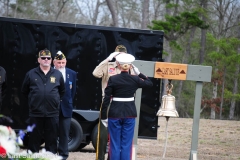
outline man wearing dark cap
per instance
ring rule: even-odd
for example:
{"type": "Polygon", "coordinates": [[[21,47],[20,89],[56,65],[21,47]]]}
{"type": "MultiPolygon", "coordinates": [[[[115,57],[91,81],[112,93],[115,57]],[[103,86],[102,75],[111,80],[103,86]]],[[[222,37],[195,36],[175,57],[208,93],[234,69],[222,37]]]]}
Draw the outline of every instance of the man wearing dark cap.
{"type": "Polygon", "coordinates": [[[2,103],[4,96],[5,98],[7,87],[7,79],[6,72],[4,68],[0,66],[0,113],[1,111],[2,103]]]}
{"type": "Polygon", "coordinates": [[[39,152],[40,147],[42,138],[44,138],[46,152],[47,151],[51,152],[55,154],[57,153],[57,141],[58,133],[59,115],[59,111],[60,101],[63,96],[65,91],[64,80],[62,74],[57,70],[51,67],[51,60],[52,60],[50,51],[46,49],[39,51],[38,62],[39,66],[31,70],[26,73],[25,78],[23,82],[21,91],[28,98],[29,112],[29,122],[36,125],[32,133],[30,134],[28,148],[32,152],[39,152]]]}
{"type": "MultiPolygon", "coordinates": [[[[115,52],[112,53],[104,60],[94,69],[93,74],[96,78],[102,78],[102,95],[104,99],[104,91],[107,85],[109,77],[121,73],[121,69],[119,68],[119,64],[117,61],[111,62],[110,61],[118,55],[121,54],[125,54],[128,52],[127,51],[126,47],[122,45],[118,45],[115,49],[115,52]]],[[[98,130],[97,144],[96,151],[96,160],[104,160],[105,155],[106,151],[107,143],[108,139],[107,124],[107,120],[101,120],[99,121],[98,130]]],[[[129,70],[129,74],[133,74],[133,75],[137,74],[134,72],[137,71],[139,72],[137,68],[136,67],[129,70]]],[[[101,109],[100,107],[100,111],[101,113],[101,109]]],[[[102,117],[98,118],[101,119],[101,118],[102,117]]]]}
{"type": "Polygon", "coordinates": [[[58,151],[59,155],[63,157],[63,160],[67,159],[69,154],[68,149],[68,140],[70,127],[72,114],[74,97],[76,90],[76,79],[77,73],[74,71],[68,68],[66,68],[66,65],[67,61],[65,55],[60,51],[58,51],[55,56],[53,62],[55,69],[59,70],[62,74],[64,79],[65,85],[65,93],[63,97],[62,98],[60,105],[59,124],[59,142],[58,151]]]}

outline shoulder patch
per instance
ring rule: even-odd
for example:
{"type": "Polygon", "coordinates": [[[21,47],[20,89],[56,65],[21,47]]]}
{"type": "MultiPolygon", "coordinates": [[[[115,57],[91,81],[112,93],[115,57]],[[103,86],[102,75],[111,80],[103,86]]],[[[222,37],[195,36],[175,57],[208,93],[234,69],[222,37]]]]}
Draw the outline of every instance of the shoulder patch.
{"type": "Polygon", "coordinates": [[[116,68],[109,68],[108,73],[111,74],[115,74],[116,72],[116,68]]]}

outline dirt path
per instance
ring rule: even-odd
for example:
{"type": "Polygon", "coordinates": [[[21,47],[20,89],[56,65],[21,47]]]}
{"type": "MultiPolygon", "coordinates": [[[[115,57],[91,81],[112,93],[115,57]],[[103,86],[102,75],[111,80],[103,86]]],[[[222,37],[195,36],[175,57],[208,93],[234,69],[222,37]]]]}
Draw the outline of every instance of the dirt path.
{"type": "MultiPolygon", "coordinates": [[[[200,122],[199,132],[198,147],[197,154],[198,160],[240,160],[240,121],[214,120],[205,119],[201,119],[200,122]]],[[[193,119],[177,118],[170,118],[168,124],[168,135],[166,152],[164,160],[188,160],[190,155],[191,146],[192,130],[193,119]]],[[[161,126],[158,130],[158,136],[157,140],[138,139],[137,158],[139,160],[162,160],[163,153],[165,144],[165,133],[166,121],[164,117],[159,117],[159,125],[161,126]]],[[[68,160],[95,160],[95,151],[91,144],[80,151],[75,152],[71,152],[68,160]]]]}

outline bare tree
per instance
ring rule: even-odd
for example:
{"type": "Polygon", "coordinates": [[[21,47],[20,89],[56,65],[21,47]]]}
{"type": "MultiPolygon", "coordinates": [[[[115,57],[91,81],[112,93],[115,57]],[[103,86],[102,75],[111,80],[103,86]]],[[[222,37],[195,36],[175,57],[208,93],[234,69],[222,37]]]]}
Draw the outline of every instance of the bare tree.
{"type": "Polygon", "coordinates": [[[112,26],[118,27],[118,15],[117,15],[114,3],[113,4],[112,0],[106,0],[107,4],[108,7],[112,16],[113,23],[112,26]]]}
{"type": "Polygon", "coordinates": [[[18,3],[19,5],[18,0],[16,0],[16,3],[14,11],[14,16],[12,17],[16,18],[17,11],[18,5],[18,3]]]}
{"type": "Polygon", "coordinates": [[[60,4],[60,8],[56,16],[55,20],[56,22],[58,18],[64,7],[68,0],[63,1],[65,0],[60,0],[59,3],[60,4]]]}
{"type": "Polygon", "coordinates": [[[153,11],[152,9],[153,14],[152,12],[153,16],[152,18],[155,20],[160,19],[158,18],[162,15],[160,15],[161,11],[161,4],[162,4],[160,0],[154,0],[152,4],[153,4],[153,11]]]}
{"type": "Polygon", "coordinates": [[[9,13],[9,4],[10,0],[7,0],[6,7],[6,17],[8,17],[9,13]]]}
{"type": "Polygon", "coordinates": [[[142,18],[141,29],[147,29],[147,25],[149,22],[149,0],[143,0],[142,5],[142,18]]]}

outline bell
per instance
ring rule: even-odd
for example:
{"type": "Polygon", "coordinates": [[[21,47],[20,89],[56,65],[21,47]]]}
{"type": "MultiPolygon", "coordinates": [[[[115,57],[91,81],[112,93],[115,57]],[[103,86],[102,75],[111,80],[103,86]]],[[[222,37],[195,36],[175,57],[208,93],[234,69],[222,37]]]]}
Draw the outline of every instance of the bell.
{"type": "Polygon", "coordinates": [[[171,91],[172,91],[173,86],[171,83],[171,87],[172,88],[168,89],[168,84],[167,87],[167,95],[165,95],[162,97],[162,101],[161,106],[157,113],[157,116],[172,117],[179,117],[177,110],[176,112],[175,103],[175,97],[171,95],[171,91]]]}

